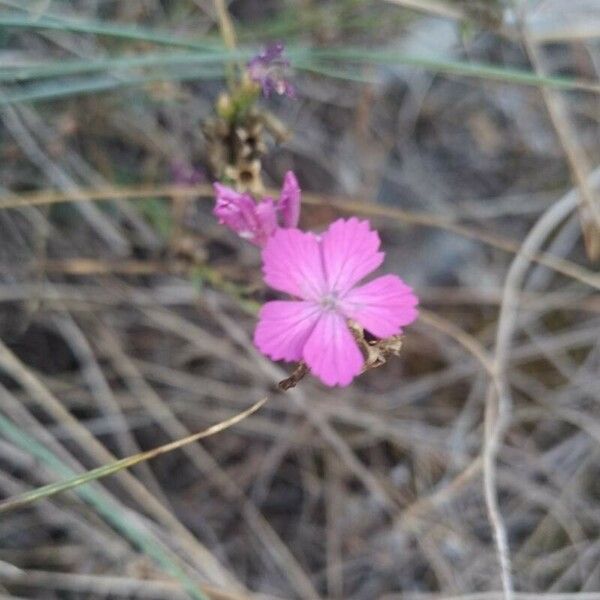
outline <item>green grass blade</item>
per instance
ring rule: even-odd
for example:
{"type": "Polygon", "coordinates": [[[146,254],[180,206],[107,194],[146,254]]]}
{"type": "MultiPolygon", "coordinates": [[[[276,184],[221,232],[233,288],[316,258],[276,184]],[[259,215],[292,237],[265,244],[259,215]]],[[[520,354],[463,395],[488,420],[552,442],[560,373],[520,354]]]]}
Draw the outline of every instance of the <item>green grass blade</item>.
{"type": "Polygon", "coordinates": [[[304,65],[309,68],[321,68],[328,64],[328,69],[334,69],[337,64],[347,67],[351,64],[357,65],[391,66],[412,66],[435,72],[499,81],[505,83],[548,87],[566,90],[581,90],[600,93],[600,85],[594,82],[584,81],[575,78],[554,76],[541,76],[527,70],[482,63],[473,63],[461,61],[449,61],[445,59],[433,57],[420,57],[387,50],[375,50],[344,48],[316,49],[309,52],[293,49],[288,50],[289,55],[299,63],[299,69],[304,65]]]}
{"type": "Polygon", "coordinates": [[[163,45],[208,51],[212,49],[219,50],[222,46],[216,37],[212,40],[208,39],[201,41],[194,40],[177,35],[171,32],[165,32],[141,27],[94,20],[76,19],[47,14],[38,18],[34,18],[28,15],[20,15],[12,13],[0,13],[0,27],[20,29],[43,29],[63,31],[78,33],[87,33],[130,40],[145,41],[163,45]]]}
{"type": "MultiPolygon", "coordinates": [[[[163,445],[152,450],[136,454],[78,475],[72,475],[66,480],[41,487],[0,502],[0,513],[19,508],[32,502],[49,497],[61,492],[81,486],[131,467],[199,440],[219,433],[233,426],[251,415],[262,407],[268,399],[264,398],[246,410],[233,416],[202,431],[173,442],[163,445]]],[[[0,420],[0,431],[3,431],[2,423],[0,420]]]]}
{"type": "MultiPolygon", "coordinates": [[[[185,572],[179,563],[179,558],[159,540],[135,524],[121,508],[104,491],[101,487],[96,485],[78,488],[74,491],[112,526],[138,548],[154,560],[169,574],[179,581],[193,600],[208,600],[207,596],[200,590],[198,586],[185,572]]],[[[64,477],[76,477],[75,473],[42,444],[21,430],[0,413],[0,433],[13,443],[64,477]]]]}
{"type": "MultiPolygon", "coordinates": [[[[0,81],[11,81],[62,76],[83,73],[104,71],[122,74],[122,79],[107,75],[94,79],[71,81],[52,81],[47,84],[32,84],[29,88],[6,92],[0,104],[45,100],[87,93],[91,93],[165,80],[217,79],[223,76],[226,64],[233,60],[245,60],[252,54],[252,50],[243,50],[234,53],[224,51],[212,53],[159,54],[88,61],[75,61],[63,65],[4,68],[0,70],[0,81]],[[133,74],[129,70],[149,67],[160,67],[164,69],[143,75],[133,74]],[[198,65],[198,69],[188,68],[193,65],[198,65]],[[183,70],[175,67],[189,66],[183,70]]],[[[374,82],[376,74],[361,73],[357,66],[411,66],[441,73],[521,85],[542,86],[564,90],[581,90],[600,94],[600,84],[564,77],[539,76],[529,71],[479,63],[471,63],[410,56],[386,51],[364,51],[336,49],[327,51],[291,48],[289,54],[296,69],[329,77],[360,82],[374,82]]]]}
{"type": "Polygon", "coordinates": [[[345,67],[337,67],[316,62],[302,61],[298,60],[293,64],[297,69],[305,72],[345,81],[349,81],[357,83],[365,83],[376,84],[379,80],[376,74],[357,71],[357,68],[352,69],[345,67]]]}
{"type": "Polygon", "coordinates": [[[214,68],[218,67],[222,70],[224,65],[233,60],[242,60],[248,58],[250,52],[226,52],[202,53],[198,52],[176,53],[149,53],[140,55],[89,60],[75,60],[58,63],[40,63],[27,66],[0,66],[0,81],[16,82],[34,79],[45,79],[55,77],[77,75],[105,71],[112,74],[133,69],[154,67],[201,66],[209,65],[214,68]]]}
{"type": "Polygon", "coordinates": [[[69,97],[79,95],[113,90],[121,88],[144,85],[158,81],[184,81],[206,79],[218,79],[224,76],[224,70],[220,66],[213,69],[194,70],[179,72],[163,72],[141,76],[130,76],[120,79],[110,76],[105,76],[65,82],[60,81],[37,84],[32,84],[16,91],[6,93],[0,96],[0,106],[25,102],[31,102],[69,97]]]}
{"type": "MultiPolygon", "coordinates": [[[[247,60],[256,50],[251,48],[242,48],[234,52],[229,51],[218,41],[199,42],[166,32],[115,23],[75,19],[46,14],[39,18],[12,13],[0,14],[0,28],[49,29],[114,36],[130,40],[142,40],[194,50],[188,53],[154,53],[86,61],[73,61],[61,64],[26,67],[0,67],[0,81],[31,80],[94,72],[122,72],[128,76],[121,81],[107,78],[82,82],[55,82],[48,88],[8,91],[1,104],[51,99],[118,88],[127,85],[138,85],[153,81],[172,79],[188,80],[195,78],[192,72],[172,72],[170,68],[191,65],[204,66],[204,72],[198,71],[198,78],[213,76],[218,69],[220,77],[227,64],[247,60]],[[143,75],[129,75],[131,69],[165,67],[166,71],[143,75]],[[213,70],[206,72],[208,66],[213,70]]],[[[490,64],[448,60],[440,57],[407,55],[393,50],[345,47],[312,49],[288,46],[287,52],[294,66],[301,70],[341,79],[357,81],[373,81],[373,74],[360,73],[359,66],[410,66],[438,73],[523,85],[543,86],[564,90],[582,90],[600,94],[600,84],[569,77],[537,75],[529,70],[490,64]]]]}

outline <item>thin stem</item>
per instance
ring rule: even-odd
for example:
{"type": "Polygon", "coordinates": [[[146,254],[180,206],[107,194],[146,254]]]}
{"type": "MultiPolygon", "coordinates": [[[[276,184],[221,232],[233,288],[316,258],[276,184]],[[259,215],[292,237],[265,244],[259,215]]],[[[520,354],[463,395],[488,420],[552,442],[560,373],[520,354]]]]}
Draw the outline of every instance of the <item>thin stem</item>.
{"type": "MultiPolygon", "coordinates": [[[[237,46],[237,39],[234,27],[228,10],[224,0],[214,0],[214,4],[218,19],[220,32],[225,45],[230,50],[235,50],[237,46]]],[[[236,75],[235,66],[230,63],[227,67],[227,75],[228,83],[231,89],[235,85],[236,75]]]]}

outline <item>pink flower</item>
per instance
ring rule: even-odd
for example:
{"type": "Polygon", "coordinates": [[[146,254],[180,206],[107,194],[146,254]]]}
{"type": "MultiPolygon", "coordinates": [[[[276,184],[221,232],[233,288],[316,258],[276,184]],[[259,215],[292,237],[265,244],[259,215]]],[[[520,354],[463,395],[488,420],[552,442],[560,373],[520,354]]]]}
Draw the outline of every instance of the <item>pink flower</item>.
{"type": "Polygon", "coordinates": [[[219,222],[235,232],[241,237],[260,247],[264,247],[268,240],[279,227],[278,221],[281,220],[281,226],[286,228],[294,227],[298,224],[300,209],[300,189],[294,173],[289,171],[285,176],[281,193],[278,202],[269,197],[258,203],[248,194],[239,193],[233,189],[218,183],[214,184],[216,196],[216,203],[213,213],[217,218],[219,222]]]}
{"type": "Polygon", "coordinates": [[[400,333],[402,327],[416,320],[418,299],[404,282],[396,275],[384,275],[356,288],[364,277],[379,267],[383,261],[384,253],[379,252],[380,240],[377,232],[371,231],[369,222],[352,218],[348,220],[338,219],[321,237],[295,229],[279,229],[271,236],[262,253],[264,278],[267,285],[298,299],[267,302],[261,309],[254,339],[255,344],[260,351],[274,360],[304,361],[322,382],[330,386],[347,386],[361,371],[365,360],[347,324],[349,318],[377,337],[384,338],[400,333]]]}

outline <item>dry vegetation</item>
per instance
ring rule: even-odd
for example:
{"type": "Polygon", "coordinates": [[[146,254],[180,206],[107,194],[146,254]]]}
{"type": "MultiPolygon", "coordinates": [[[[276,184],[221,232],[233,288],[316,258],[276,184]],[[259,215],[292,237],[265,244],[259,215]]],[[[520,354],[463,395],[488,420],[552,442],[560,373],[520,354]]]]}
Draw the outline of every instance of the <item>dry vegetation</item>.
{"type": "MultiPolygon", "coordinates": [[[[297,99],[264,102],[294,133],[292,139],[270,150],[264,165],[265,181],[277,189],[286,170],[293,167],[305,192],[302,225],[317,230],[342,213],[368,216],[381,231],[389,269],[414,286],[422,301],[421,319],[407,331],[401,356],[359,378],[349,389],[326,389],[309,377],[284,394],[275,385],[291,371],[260,356],[251,344],[256,304],[265,300],[258,252],[215,224],[208,181],[190,186],[173,182],[172,167],[179,161],[206,170],[201,129],[224,82],[213,74],[195,81],[189,66],[179,82],[165,70],[131,87],[127,70],[89,75],[85,82],[114,84],[82,95],[64,91],[77,80],[64,76],[35,83],[0,83],[0,499],[183,437],[231,417],[267,396],[266,406],[228,430],[99,481],[0,514],[0,598],[154,598],[496,599],[590,600],[600,598],[600,296],[600,235],[594,219],[600,196],[600,96],[597,89],[572,91],[426,70],[388,61],[390,65],[354,67],[353,77],[296,70],[297,99]],[[58,94],[62,97],[8,103],[17,92],[58,94]]],[[[235,1],[229,7],[240,44],[259,44],[267,35],[301,46],[365,48],[377,44],[401,53],[507,66],[589,82],[600,78],[600,5],[598,0],[519,2],[517,17],[498,2],[235,1]]],[[[207,0],[28,2],[32,19],[73,12],[82,18],[169,32],[173,39],[218,40],[218,6],[207,0]]],[[[1,25],[0,69],[44,61],[87,60],[166,50],[149,41],[66,30],[1,25]]]]}

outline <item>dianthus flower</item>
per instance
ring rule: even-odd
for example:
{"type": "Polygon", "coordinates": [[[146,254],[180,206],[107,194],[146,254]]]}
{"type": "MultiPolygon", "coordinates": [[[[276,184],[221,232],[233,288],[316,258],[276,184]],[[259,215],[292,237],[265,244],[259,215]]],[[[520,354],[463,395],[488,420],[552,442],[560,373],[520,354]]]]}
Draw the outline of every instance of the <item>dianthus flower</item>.
{"type": "Polygon", "coordinates": [[[262,252],[264,281],[271,287],[296,299],[269,301],[262,307],[254,337],[255,344],[260,351],[274,360],[304,361],[313,373],[327,386],[346,386],[362,371],[364,358],[347,324],[349,318],[380,339],[401,333],[401,328],[416,320],[418,300],[410,288],[397,275],[385,275],[357,287],[362,279],[380,266],[385,254],[379,251],[380,239],[378,233],[371,230],[369,221],[337,219],[321,237],[295,229],[279,229],[270,238],[262,252]]]}
{"type": "Polygon", "coordinates": [[[292,228],[297,226],[300,212],[300,188],[293,172],[288,171],[285,176],[280,196],[277,201],[271,198],[267,198],[257,203],[249,194],[237,192],[233,189],[218,183],[214,184],[216,203],[213,214],[218,218],[219,222],[235,232],[241,237],[258,246],[264,247],[268,240],[279,227],[292,228]]]}
{"type": "Polygon", "coordinates": [[[250,60],[247,65],[247,71],[250,79],[261,86],[263,94],[267,97],[274,92],[280,95],[286,95],[289,97],[293,97],[295,93],[293,86],[285,78],[285,74],[290,64],[288,60],[283,57],[284,45],[280,42],[276,42],[268,45],[257,55],[250,60]]]}

